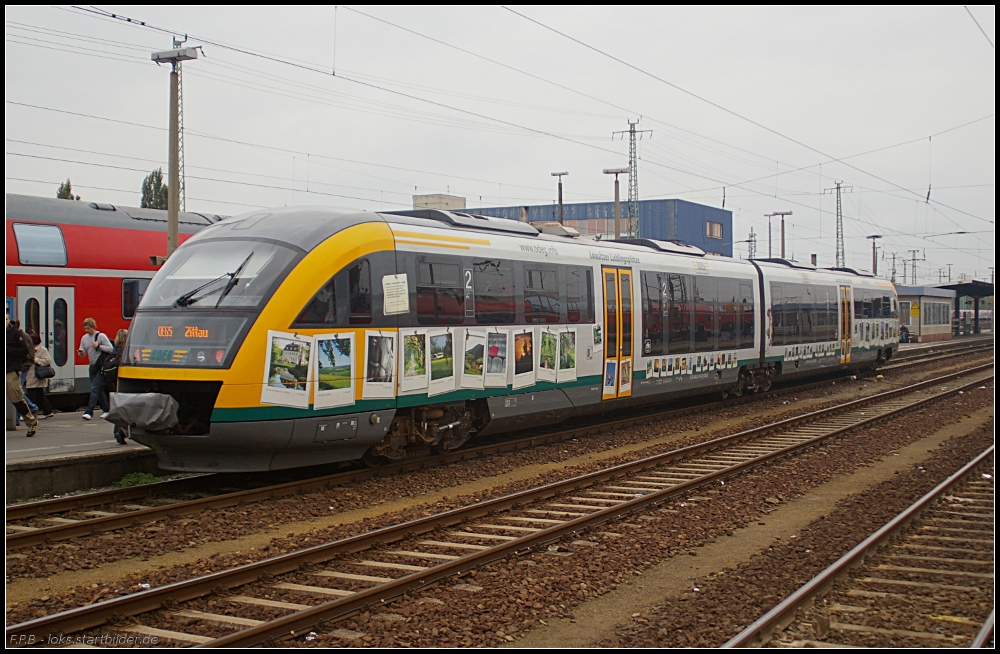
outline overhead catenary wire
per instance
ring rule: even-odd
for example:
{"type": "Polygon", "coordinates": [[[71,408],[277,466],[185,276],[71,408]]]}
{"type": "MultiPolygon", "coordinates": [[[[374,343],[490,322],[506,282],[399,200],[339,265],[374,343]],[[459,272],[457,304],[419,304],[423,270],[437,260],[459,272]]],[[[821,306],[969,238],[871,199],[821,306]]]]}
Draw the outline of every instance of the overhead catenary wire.
{"type": "MultiPolygon", "coordinates": [[[[584,47],[598,53],[640,73],[720,110],[760,128],[783,139],[787,140],[824,157],[843,164],[861,173],[872,177],[904,191],[909,191],[904,187],[854,165],[841,160],[801,141],[691,91],[615,56],[508,7],[503,8],[547,30],[551,31],[584,47]]],[[[938,202],[942,206],[970,217],[990,223],[993,221],[945,204],[938,202]]]]}
{"type": "MultiPolygon", "coordinates": [[[[723,171],[718,169],[710,170],[711,175],[702,175],[702,178],[715,180],[717,184],[735,187],[739,185],[724,181],[729,175],[723,171]]],[[[679,167],[672,167],[671,169],[679,172],[683,174],[687,174],[690,172],[679,167]]],[[[656,165],[651,161],[657,157],[654,157],[650,152],[650,161],[651,165],[656,165]]],[[[782,170],[778,174],[785,174],[786,171],[782,170]]],[[[486,182],[489,183],[497,184],[500,182],[486,182]]],[[[750,192],[761,194],[755,190],[750,192]]],[[[768,176],[773,177],[773,173],[768,176]]],[[[706,169],[702,168],[703,172],[706,169]]],[[[543,188],[538,190],[544,190],[543,188]]],[[[769,192],[767,195],[771,195],[769,192]]],[[[815,210],[815,207],[811,208],[815,210]]],[[[790,190],[786,192],[790,192],[790,190]]]]}
{"type": "MultiPolygon", "coordinates": [[[[576,139],[542,130],[520,125],[460,108],[452,107],[448,105],[408,94],[350,78],[345,76],[337,76],[338,78],[412,99],[422,102],[483,118],[530,131],[534,133],[568,141],[589,147],[610,151],[595,145],[582,142],[576,139]]],[[[753,121],[737,113],[715,104],[697,95],[680,88],[675,85],[604,52],[550,27],[544,25],[537,21],[515,11],[505,7],[506,9],[565,37],[635,69],[662,82],[709,103],[743,119],[751,122],[778,135],[791,140],[824,156],[829,158],[833,161],[842,162],[842,160],[823,153],[767,127],[753,121]]],[[[327,75],[326,71],[314,65],[305,63],[280,56],[239,47],[208,39],[198,36],[198,40],[240,53],[269,60],[273,62],[286,64],[310,71],[327,75]]],[[[127,22],[132,25],[165,33],[175,34],[177,31],[151,25],[144,21],[140,21],[109,12],[96,8],[89,8],[73,7],[78,10],[93,13],[103,17],[127,22]]],[[[848,166],[898,188],[904,192],[909,190],[894,183],[867,172],[855,166],[845,163],[848,166]]],[[[731,186],[742,187],[742,183],[736,183],[721,181],[704,175],[700,175],[705,179],[715,182],[724,186],[731,186]]],[[[943,206],[978,219],[993,224],[991,221],[939,202],[943,206]]],[[[660,163],[664,167],[681,172],[689,172],[660,163]]],[[[375,19],[397,27],[399,26],[380,19],[375,19]]],[[[414,31],[399,27],[407,31],[414,31]]],[[[435,40],[431,37],[425,37],[435,40]]]]}

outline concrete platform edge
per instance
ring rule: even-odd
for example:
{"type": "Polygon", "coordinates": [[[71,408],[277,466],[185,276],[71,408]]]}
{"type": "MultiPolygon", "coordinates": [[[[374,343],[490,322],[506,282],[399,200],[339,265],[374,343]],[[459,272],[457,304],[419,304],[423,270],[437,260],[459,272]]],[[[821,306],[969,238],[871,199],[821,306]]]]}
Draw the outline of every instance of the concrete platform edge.
{"type": "Polygon", "coordinates": [[[155,455],[151,450],[130,448],[117,452],[97,453],[41,458],[6,464],[6,499],[8,503],[15,500],[58,494],[110,485],[130,473],[143,472],[155,475],[172,474],[158,469],[155,455]]]}

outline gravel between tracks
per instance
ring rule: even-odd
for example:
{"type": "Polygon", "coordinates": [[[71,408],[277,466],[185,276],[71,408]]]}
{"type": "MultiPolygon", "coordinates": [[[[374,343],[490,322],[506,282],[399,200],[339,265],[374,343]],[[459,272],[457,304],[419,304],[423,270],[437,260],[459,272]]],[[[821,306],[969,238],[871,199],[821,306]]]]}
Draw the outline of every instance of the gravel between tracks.
{"type": "MultiPolygon", "coordinates": [[[[922,465],[899,473],[894,479],[845,500],[833,511],[799,532],[794,540],[776,541],[766,552],[733,569],[691,581],[700,592],[688,592],[659,606],[652,612],[616,629],[616,635],[599,643],[603,646],[643,647],[648,646],[719,646],[736,634],[895,516],[993,442],[993,424],[976,429],[966,437],[949,440],[922,465]]],[[[866,646],[899,647],[907,644],[885,636],[881,643],[868,642],[866,646]]],[[[984,606],[984,612],[979,618],[984,620],[990,609],[984,606]]]]}
{"type": "MultiPolygon", "coordinates": [[[[594,437],[559,443],[445,466],[282,499],[208,511],[196,515],[28,548],[6,558],[6,582],[26,578],[44,578],[63,572],[95,569],[125,559],[147,559],[267,532],[274,538],[277,525],[294,525],[293,532],[304,523],[316,522],[318,527],[359,520],[357,515],[380,507],[383,514],[428,501],[424,496],[480,480],[492,480],[492,486],[524,477],[526,486],[537,485],[538,461],[548,462],[552,481],[602,466],[610,455],[634,459],[638,453],[660,451],[665,442],[675,448],[823,408],[889,388],[885,385],[862,380],[853,382],[840,381],[822,390],[815,390],[798,398],[764,398],[748,407],[734,407],[710,416],[694,415],[672,420],[668,425],[661,419],[639,428],[617,429],[594,437]],[[590,466],[566,465],[591,454],[590,466]]],[[[442,505],[437,501],[427,510],[438,510],[442,505]]]]}
{"type": "MultiPolygon", "coordinates": [[[[556,444],[423,471],[396,478],[378,479],[345,487],[277,500],[208,511],[202,514],[38,546],[6,556],[6,583],[27,578],[42,579],[66,572],[94,570],[118,561],[166,558],[165,564],[177,563],[178,554],[190,552],[189,559],[210,555],[212,549],[226,551],[225,542],[251,539],[251,543],[236,544],[236,548],[259,550],[267,541],[251,536],[265,534],[270,538],[288,533],[301,534],[313,527],[328,527],[361,519],[378,507],[388,513],[427,501],[424,497],[463,484],[465,493],[476,480],[510,481],[535,476],[537,461],[547,461],[552,469],[590,455],[593,469],[599,465],[599,457],[619,451],[631,457],[648,442],[654,452],[666,443],[678,447],[790,417],[808,410],[816,410],[909,383],[918,373],[910,373],[879,384],[865,379],[831,382],[829,386],[793,397],[762,398],[749,406],[729,408],[712,416],[695,415],[673,420],[668,424],[655,420],[643,428],[619,429],[596,437],[556,444]]],[[[966,365],[973,357],[962,357],[955,365],[966,365]]],[[[576,474],[584,468],[566,467],[566,473],[576,474]]]]}
{"type": "MultiPolygon", "coordinates": [[[[636,458],[635,444],[651,437],[651,426],[636,430],[622,430],[615,438],[561,444],[486,460],[475,465],[462,464],[416,474],[401,480],[376,480],[356,489],[343,489],[337,499],[336,511],[340,512],[376,504],[383,498],[409,497],[418,504],[403,511],[319,530],[312,534],[277,540],[253,551],[228,551],[224,554],[160,571],[143,571],[122,582],[105,582],[77,588],[70,592],[41,596],[8,612],[8,624],[138,589],[140,583],[158,585],[240,562],[256,560],[295,548],[367,530],[472,501],[478,497],[463,497],[461,502],[447,498],[433,504],[419,504],[420,495],[486,476],[496,478],[477,495],[482,498],[579,473],[597,467],[597,462],[561,467],[559,463],[591,452],[604,465],[610,464],[607,451],[632,444],[628,451],[610,458],[623,460],[636,458]],[[498,489],[495,481],[537,460],[553,461],[554,469],[547,472],[544,479],[534,478],[520,480],[498,489]]],[[[183,548],[190,532],[203,539],[206,532],[218,525],[224,528],[228,522],[250,515],[250,521],[257,529],[275,517],[261,504],[188,521],[187,527],[177,528],[183,520],[169,522],[169,538],[166,543],[158,537],[147,542],[115,534],[114,540],[91,539],[93,551],[111,550],[113,560],[115,548],[109,546],[120,539],[131,556],[142,555],[147,547],[169,549],[172,542],[183,548]]],[[[46,546],[51,552],[50,560],[71,568],[97,565],[102,561],[88,562],[72,552],[86,549],[85,540],[79,544],[46,546]]],[[[778,399],[753,405],[754,411],[773,411],[786,407],[788,415],[799,413],[809,401],[783,400],[778,399]]],[[[708,422],[705,416],[692,416],[670,425],[671,431],[678,435],[708,422]]],[[[301,505],[320,505],[320,515],[329,513],[329,497],[298,497],[293,508],[302,511],[301,505]]],[[[701,431],[670,440],[671,447],[734,431],[731,427],[712,434],[701,431]]],[[[672,555],[696,544],[686,533],[666,550],[672,555]]],[[[716,417],[714,424],[733,424],[735,417],[746,412],[747,408],[736,408],[716,417]]],[[[740,429],[777,420],[776,415],[754,417],[739,424],[740,429]]],[[[33,556],[19,559],[8,557],[8,576],[17,562],[35,560],[33,556]]],[[[579,588],[571,592],[592,596],[594,589],[579,588]]],[[[863,393],[860,382],[848,389],[850,394],[863,393]]],[[[836,400],[818,402],[819,406],[845,401],[839,392],[836,400]]],[[[279,504],[278,515],[292,503],[279,504]]],[[[714,537],[726,531],[717,529],[707,537],[714,537]]],[[[822,401],[824,392],[816,393],[822,401]]]]}

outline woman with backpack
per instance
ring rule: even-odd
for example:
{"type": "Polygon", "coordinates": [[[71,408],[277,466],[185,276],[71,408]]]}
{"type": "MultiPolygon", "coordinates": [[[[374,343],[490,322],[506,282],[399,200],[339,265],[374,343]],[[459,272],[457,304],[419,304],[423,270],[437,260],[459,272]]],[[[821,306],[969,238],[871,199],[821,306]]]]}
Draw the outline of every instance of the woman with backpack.
{"type": "MultiPolygon", "coordinates": [[[[128,332],[126,329],[119,329],[114,340],[112,352],[103,360],[101,372],[105,388],[108,395],[117,391],[118,369],[128,332]]],[[[126,444],[127,435],[125,431],[116,425],[113,432],[116,442],[123,445],[126,444]]]]}
{"type": "Polygon", "coordinates": [[[49,383],[49,378],[54,375],[51,357],[47,349],[41,343],[39,334],[32,333],[30,337],[34,347],[34,355],[33,362],[27,373],[25,387],[25,393],[40,410],[37,418],[51,418],[54,412],[47,398],[46,389],[49,383]]]}

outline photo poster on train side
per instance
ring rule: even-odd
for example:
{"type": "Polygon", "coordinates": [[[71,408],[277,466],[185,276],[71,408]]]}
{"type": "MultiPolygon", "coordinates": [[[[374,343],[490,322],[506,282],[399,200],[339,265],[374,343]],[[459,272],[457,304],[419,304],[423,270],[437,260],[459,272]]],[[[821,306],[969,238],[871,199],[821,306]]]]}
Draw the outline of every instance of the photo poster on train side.
{"type": "Polygon", "coordinates": [[[557,383],[561,383],[573,381],[577,379],[577,328],[568,328],[558,333],[557,383]]]}
{"type": "Polygon", "coordinates": [[[538,361],[536,376],[536,381],[541,381],[556,382],[556,368],[558,360],[558,334],[548,328],[543,328],[540,335],[538,361]]]}
{"type": "Polygon", "coordinates": [[[355,360],[354,333],[342,333],[318,334],[313,337],[313,355],[312,384],[314,391],[313,409],[320,409],[352,405],[355,401],[355,360]]]}
{"type": "Polygon", "coordinates": [[[428,388],[428,396],[438,395],[456,390],[457,386],[455,358],[455,352],[457,347],[455,331],[449,329],[438,329],[428,331],[428,353],[430,357],[430,378],[428,388]]]}
{"type": "Polygon", "coordinates": [[[596,353],[603,351],[604,347],[603,329],[603,325],[598,323],[593,325],[593,352],[596,353]]]}
{"type": "Polygon", "coordinates": [[[394,397],[396,390],[395,386],[397,333],[393,332],[384,332],[380,330],[365,330],[365,375],[363,380],[362,395],[363,399],[386,399],[394,397]]]}
{"type": "Polygon", "coordinates": [[[464,355],[461,364],[461,388],[483,389],[485,385],[485,374],[487,354],[486,348],[487,344],[487,332],[478,330],[465,330],[463,349],[464,355]]]}
{"type": "Polygon", "coordinates": [[[506,388],[508,384],[508,354],[511,350],[511,334],[506,331],[494,331],[487,334],[487,353],[485,383],[485,387],[506,388]]]}
{"type": "Polygon", "coordinates": [[[312,339],[294,334],[269,330],[267,334],[267,350],[265,358],[264,377],[260,400],[262,404],[267,404],[303,408],[309,407],[310,376],[310,357],[312,349],[312,339]]]}
{"type": "Polygon", "coordinates": [[[514,375],[512,389],[522,388],[533,385],[535,381],[536,358],[535,333],[533,328],[528,328],[513,331],[514,367],[514,375]]]}
{"type": "Polygon", "coordinates": [[[622,358],[619,367],[619,373],[620,377],[619,382],[619,393],[627,393],[631,391],[631,389],[633,378],[633,358],[622,358]]]}
{"type": "Polygon", "coordinates": [[[428,337],[426,333],[416,330],[408,330],[400,329],[401,349],[399,377],[399,390],[401,394],[416,391],[427,391],[430,376],[429,372],[428,337]]]}

